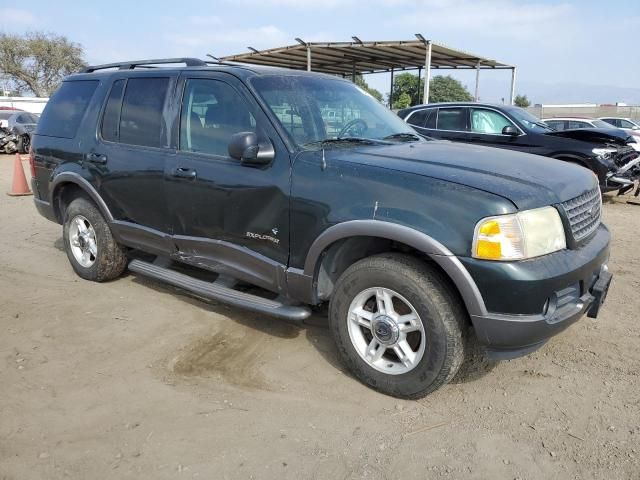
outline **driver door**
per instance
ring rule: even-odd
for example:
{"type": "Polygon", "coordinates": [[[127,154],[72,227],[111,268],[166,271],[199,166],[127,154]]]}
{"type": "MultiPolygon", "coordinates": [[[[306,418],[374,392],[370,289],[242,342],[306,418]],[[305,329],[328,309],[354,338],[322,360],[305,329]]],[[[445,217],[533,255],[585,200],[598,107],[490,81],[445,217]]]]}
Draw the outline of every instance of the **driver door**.
{"type": "Polygon", "coordinates": [[[174,129],[178,147],[176,155],[168,162],[165,174],[165,181],[172,234],[181,260],[212,268],[270,289],[276,281],[275,266],[287,264],[289,249],[289,217],[290,161],[288,152],[250,92],[233,76],[222,73],[205,72],[199,73],[189,72],[179,79],[178,90],[182,92],[180,113],[174,129]],[[234,133],[255,131],[262,142],[271,143],[275,152],[275,159],[269,165],[247,166],[228,155],[228,142],[234,133]]]}

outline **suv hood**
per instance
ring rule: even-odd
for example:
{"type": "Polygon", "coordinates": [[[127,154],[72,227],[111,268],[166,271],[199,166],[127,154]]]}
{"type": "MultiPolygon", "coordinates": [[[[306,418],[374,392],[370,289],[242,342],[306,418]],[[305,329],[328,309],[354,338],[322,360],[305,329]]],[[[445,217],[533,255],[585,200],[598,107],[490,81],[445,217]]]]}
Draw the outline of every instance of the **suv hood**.
{"type": "Polygon", "coordinates": [[[326,156],[348,162],[364,164],[422,175],[474,188],[498,195],[511,201],[517,208],[522,210],[556,204],[573,198],[598,185],[595,175],[585,168],[554,159],[502,149],[465,144],[437,141],[428,141],[417,143],[402,143],[395,145],[366,147],[326,151],[326,156]]]}
{"type": "Polygon", "coordinates": [[[570,129],[561,131],[547,132],[544,134],[546,135],[570,138],[578,140],[596,143],[613,143],[621,145],[625,145],[630,142],[632,137],[627,133],[619,129],[609,129],[589,128],[587,129],[570,129]]]}

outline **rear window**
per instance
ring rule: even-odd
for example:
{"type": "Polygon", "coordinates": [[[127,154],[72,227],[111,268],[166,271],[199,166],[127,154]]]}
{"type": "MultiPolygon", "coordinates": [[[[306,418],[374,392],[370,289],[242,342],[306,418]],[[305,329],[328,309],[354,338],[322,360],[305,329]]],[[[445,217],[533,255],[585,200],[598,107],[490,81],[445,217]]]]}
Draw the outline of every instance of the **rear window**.
{"type": "Polygon", "coordinates": [[[465,109],[461,108],[440,108],[438,113],[437,122],[437,130],[462,131],[467,131],[465,113],[465,109]]]}
{"type": "Polygon", "coordinates": [[[66,138],[74,138],[77,132],[79,126],[99,82],[95,80],[87,81],[65,81],[48,102],[38,123],[37,134],[46,136],[66,138]]]}
{"type": "Polygon", "coordinates": [[[429,111],[425,109],[416,111],[407,119],[407,123],[416,126],[420,127],[424,127],[427,116],[429,111]]]}
{"type": "Polygon", "coordinates": [[[166,132],[164,127],[163,110],[169,83],[169,77],[163,78],[132,78],[127,81],[120,117],[119,128],[119,141],[126,144],[155,147],[162,147],[166,143],[163,138],[166,132]]]}

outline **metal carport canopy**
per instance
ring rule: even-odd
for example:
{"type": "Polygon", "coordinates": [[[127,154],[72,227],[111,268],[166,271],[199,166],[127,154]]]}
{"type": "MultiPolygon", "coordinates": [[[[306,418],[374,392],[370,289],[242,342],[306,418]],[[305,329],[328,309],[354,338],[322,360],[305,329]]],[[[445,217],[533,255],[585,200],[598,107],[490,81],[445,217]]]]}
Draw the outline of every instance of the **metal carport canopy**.
{"type": "MultiPolygon", "coordinates": [[[[424,39],[421,34],[416,34],[417,40],[397,41],[380,41],[366,42],[354,37],[354,42],[308,42],[298,39],[296,44],[259,51],[249,47],[250,52],[223,57],[222,60],[313,71],[331,74],[354,77],[358,74],[389,72],[418,69],[425,69],[428,80],[432,69],[476,69],[476,99],[478,95],[479,69],[507,69],[512,71],[511,104],[513,100],[515,83],[515,66],[510,65],[455,49],[424,39]]],[[[425,82],[424,97],[428,99],[429,82],[425,82]]]]}

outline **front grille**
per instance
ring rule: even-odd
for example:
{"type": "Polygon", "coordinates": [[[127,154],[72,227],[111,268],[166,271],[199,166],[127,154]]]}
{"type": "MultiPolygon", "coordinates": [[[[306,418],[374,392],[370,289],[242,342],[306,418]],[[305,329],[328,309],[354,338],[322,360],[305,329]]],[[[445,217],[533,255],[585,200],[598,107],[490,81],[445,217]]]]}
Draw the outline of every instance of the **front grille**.
{"type": "Polygon", "coordinates": [[[625,165],[629,162],[638,157],[638,152],[630,146],[626,146],[624,147],[620,147],[615,155],[613,159],[616,166],[621,167],[625,165]]]}
{"type": "Polygon", "coordinates": [[[601,209],[602,205],[599,187],[593,189],[588,191],[581,195],[562,203],[562,206],[567,216],[573,237],[575,241],[579,241],[587,237],[598,228],[601,218],[601,209]]]}

